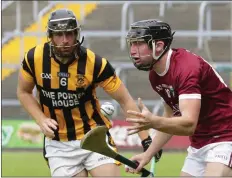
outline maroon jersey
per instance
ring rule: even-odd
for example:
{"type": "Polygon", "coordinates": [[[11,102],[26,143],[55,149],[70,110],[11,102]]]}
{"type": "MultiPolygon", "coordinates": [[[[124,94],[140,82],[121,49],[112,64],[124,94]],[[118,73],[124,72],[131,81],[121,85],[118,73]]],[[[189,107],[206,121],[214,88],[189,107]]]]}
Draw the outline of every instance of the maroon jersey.
{"type": "Polygon", "coordinates": [[[158,75],[154,70],[150,71],[149,79],[153,88],[172,109],[175,117],[181,115],[179,108],[179,100],[184,99],[190,99],[192,98],[201,99],[201,108],[198,123],[194,134],[190,136],[191,146],[198,148],[211,143],[223,141],[232,141],[232,93],[218,73],[213,69],[211,65],[202,58],[184,49],[181,48],[169,50],[166,65],[166,69],[163,73],[158,75]]]}

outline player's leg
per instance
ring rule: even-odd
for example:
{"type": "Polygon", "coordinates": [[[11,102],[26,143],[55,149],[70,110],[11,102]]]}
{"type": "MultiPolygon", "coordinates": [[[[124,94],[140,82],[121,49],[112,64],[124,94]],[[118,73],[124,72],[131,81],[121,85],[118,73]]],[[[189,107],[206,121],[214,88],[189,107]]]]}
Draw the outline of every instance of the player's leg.
{"type": "Polygon", "coordinates": [[[83,163],[88,156],[91,152],[86,150],[78,149],[75,145],[80,145],[80,141],[65,142],[61,142],[47,139],[45,139],[45,156],[48,160],[48,162],[51,174],[52,177],[57,176],[61,176],[70,177],[79,176],[83,177],[88,176],[87,172],[84,167],[83,163]]]}
{"type": "Polygon", "coordinates": [[[51,169],[51,176],[54,177],[60,177],[58,176],[67,177],[88,177],[88,173],[86,169],[85,171],[84,167],[80,172],[80,168],[79,170],[76,166],[62,166],[60,167],[55,169],[51,169]]]}
{"type": "Polygon", "coordinates": [[[200,154],[199,149],[196,149],[190,146],[187,151],[188,151],[188,154],[186,158],[180,174],[180,176],[202,176],[204,172],[205,164],[203,158],[201,160],[201,157],[197,155],[199,155],[200,154]]]}
{"type": "Polygon", "coordinates": [[[206,165],[204,176],[232,176],[232,142],[219,142],[217,143],[209,144],[208,147],[210,148],[207,153],[206,159],[205,160],[207,164],[206,165]]]}
{"type": "Polygon", "coordinates": [[[232,168],[229,167],[221,163],[207,163],[205,171],[204,176],[211,176],[226,177],[224,176],[228,177],[231,177],[232,175],[232,168]]]}
{"type": "MultiPolygon", "coordinates": [[[[119,167],[120,163],[111,158],[104,155],[102,155],[98,153],[92,152],[87,158],[85,161],[84,165],[85,167],[93,177],[98,176],[106,176],[113,177],[120,176],[120,171],[119,167]]],[[[109,147],[115,151],[116,151],[116,147],[112,138],[108,132],[108,134],[106,138],[106,142],[108,143],[109,147]]]]}
{"type": "Polygon", "coordinates": [[[202,161],[198,161],[194,159],[190,159],[186,158],[184,165],[181,171],[180,176],[192,176],[196,177],[201,176],[203,175],[205,166],[203,162],[202,161]]]}
{"type": "Polygon", "coordinates": [[[75,177],[88,177],[88,171],[85,169],[83,170],[74,176],[75,177]]]}
{"type": "Polygon", "coordinates": [[[96,177],[102,176],[113,177],[119,177],[120,175],[120,171],[119,166],[114,163],[107,163],[109,164],[104,164],[96,167],[90,170],[89,169],[89,174],[90,172],[91,176],[96,177]]]}

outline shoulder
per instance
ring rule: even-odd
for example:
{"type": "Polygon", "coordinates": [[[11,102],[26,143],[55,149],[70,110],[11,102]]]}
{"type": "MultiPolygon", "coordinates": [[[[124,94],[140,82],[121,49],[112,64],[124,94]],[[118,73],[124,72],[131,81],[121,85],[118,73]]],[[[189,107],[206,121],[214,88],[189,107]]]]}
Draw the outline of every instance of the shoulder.
{"type": "Polygon", "coordinates": [[[35,55],[38,54],[36,55],[41,55],[43,54],[43,50],[45,49],[49,50],[49,44],[47,43],[43,43],[45,44],[40,44],[33,47],[28,50],[28,52],[27,52],[25,57],[26,57],[28,61],[36,60],[35,59],[35,55]]]}
{"type": "Polygon", "coordinates": [[[90,49],[88,48],[84,48],[86,47],[81,46],[81,53],[86,56],[87,60],[91,62],[91,63],[95,63],[95,65],[100,65],[108,63],[107,59],[96,53],[90,49]]]}
{"type": "Polygon", "coordinates": [[[102,60],[103,58],[103,57],[99,55],[90,49],[82,46],[80,46],[80,50],[82,55],[85,55],[88,59],[93,60],[102,60]]]}
{"type": "Polygon", "coordinates": [[[201,61],[202,63],[201,57],[197,55],[186,49],[182,48],[176,48],[178,49],[173,49],[173,53],[172,60],[175,65],[175,70],[178,70],[178,68],[180,72],[195,70],[197,68],[199,69],[201,66],[201,61]]]}
{"type": "Polygon", "coordinates": [[[187,62],[192,61],[194,61],[198,59],[200,57],[190,51],[186,49],[182,48],[178,48],[176,49],[172,49],[173,51],[173,57],[176,62],[185,62],[187,65],[187,62]]]}
{"type": "Polygon", "coordinates": [[[34,55],[36,46],[35,46],[31,48],[30,48],[27,52],[25,56],[25,58],[29,61],[34,60],[34,55]]]}

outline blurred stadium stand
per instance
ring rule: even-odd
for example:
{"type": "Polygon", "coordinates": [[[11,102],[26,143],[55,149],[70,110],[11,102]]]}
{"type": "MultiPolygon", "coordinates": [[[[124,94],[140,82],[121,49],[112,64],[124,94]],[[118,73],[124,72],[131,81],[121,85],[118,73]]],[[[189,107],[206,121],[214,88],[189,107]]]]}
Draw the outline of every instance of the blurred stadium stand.
{"type": "MultiPolygon", "coordinates": [[[[48,14],[56,8],[67,7],[75,12],[82,25],[82,35],[86,37],[85,45],[100,55],[106,58],[113,63],[117,71],[125,82],[130,92],[134,98],[141,97],[146,101],[150,109],[159,109],[158,107],[154,108],[159,102],[159,98],[150,86],[148,79],[148,73],[135,70],[128,58],[127,52],[124,41],[121,40],[125,35],[124,27],[128,28],[130,21],[134,21],[151,18],[156,18],[169,22],[173,30],[177,31],[173,43],[172,47],[183,47],[201,55],[210,62],[217,62],[222,63],[227,62],[226,66],[231,68],[232,54],[232,3],[228,1],[209,2],[175,1],[150,2],[146,1],[140,2],[113,1],[87,2],[72,2],[72,5],[67,2],[41,1],[34,1],[28,2],[24,1],[10,2],[8,6],[2,6],[2,79],[2,97],[3,101],[2,114],[2,118],[28,118],[23,109],[17,105],[16,95],[17,73],[23,54],[30,48],[34,46],[39,42],[46,41],[45,30],[48,14]],[[127,66],[128,64],[129,68],[122,69],[118,66],[127,66]],[[41,15],[41,20],[37,20],[40,13],[41,15]],[[35,33],[28,36],[28,32],[33,32],[35,33]],[[41,34],[43,38],[39,40],[41,34]],[[45,13],[41,13],[41,9],[45,13]]],[[[227,84],[230,84],[230,73],[224,69],[220,73],[227,84]]],[[[99,88],[98,95],[101,100],[107,100],[110,98],[99,88]]]]}

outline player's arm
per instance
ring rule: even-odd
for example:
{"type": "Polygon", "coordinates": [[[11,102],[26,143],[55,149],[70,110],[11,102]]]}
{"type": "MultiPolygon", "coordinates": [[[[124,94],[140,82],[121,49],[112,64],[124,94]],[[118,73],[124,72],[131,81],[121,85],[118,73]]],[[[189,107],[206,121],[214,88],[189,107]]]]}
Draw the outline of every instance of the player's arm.
{"type": "Polygon", "coordinates": [[[33,81],[34,80],[30,81],[26,80],[21,72],[19,72],[18,81],[17,92],[17,96],[22,105],[31,116],[35,119],[36,123],[38,123],[45,117],[41,109],[39,104],[34,97],[32,92],[35,85],[33,81]]]}
{"type": "MultiPolygon", "coordinates": [[[[164,145],[171,139],[173,135],[171,134],[166,133],[156,130],[155,135],[152,142],[150,146],[147,150],[146,152],[151,158],[154,154],[158,153],[159,149],[160,151],[164,145]]],[[[164,102],[163,101],[164,108],[163,117],[170,118],[173,116],[173,112],[171,108],[164,102]]]]}
{"type": "Polygon", "coordinates": [[[142,102],[140,98],[139,100],[139,104],[141,108],[142,112],[141,113],[133,111],[129,111],[127,112],[137,117],[134,118],[127,118],[126,120],[129,122],[135,123],[139,123],[142,125],[136,126],[132,126],[126,130],[130,131],[129,135],[136,133],[142,130],[146,130],[148,128],[153,128],[159,131],[164,132],[168,134],[176,135],[189,136],[194,134],[198,121],[199,114],[200,112],[201,102],[200,98],[194,97],[196,98],[191,98],[195,95],[199,95],[198,97],[200,96],[199,94],[195,94],[193,95],[185,96],[190,98],[180,99],[179,102],[179,106],[181,114],[181,116],[177,116],[169,118],[170,117],[163,117],[157,116],[149,112],[149,111],[146,107],[142,102]]]}
{"type": "Polygon", "coordinates": [[[18,81],[17,92],[17,96],[20,102],[25,109],[31,116],[36,122],[40,127],[42,132],[48,137],[53,138],[54,136],[54,131],[50,128],[57,129],[57,125],[56,121],[46,117],[42,111],[40,106],[36,99],[33,95],[33,89],[35,85],[32,72],[29,66],[28,60],[32,60],[31,57],[26,54],[24,59],[22,63],[22,67],[19,72],[18,81]]]}
{"type": "MultiPolygon", "coordinates": [[[[162,153],[162,148],[172,137],[172,135],[159,131],[156,130],[154,138],[153,138],[152,142],[149,147],[144,154],[145,155],[150,158],[149,159],[150,161],[154,154],[157,161],[157,156],[161,157],[162,153]]],[[[171,108],[163,101],[164,108],[163,117],[169,117],[169,118],[173,116],[173,112],[171,108]]],[[[127,173],[129,170],[130,169],[126,169],[127,173]]],[[[133,174],[133,171],[132,172],[133,174]]]]}
{"type": "Polygon", "coordinates": [[[188,136],[193,134],[195,131],[198,120],[199,114],[200,113],[201,101],[200,99],[180,99],[179,102],[179,107],[181,112],[181,116],[168,118],[169,117],[160,117],[153,115],[151,119],[155,121],[153,124],[153,128],[154,128],[162,132],[165,132],[169,134],[178,135],[184,135],[188,136]]]}
{"type": "MultiPolygon", "coordinates": [[[[138,111],[140,111],[139,110],[135,102],[129,93],[127,89],[120,79],[115,73],[115,71],[113,67],[111,65],[105,58],[102,58],[102,64],[101,69],[99,73],[96,81],[97,85],[98,85],[103,88],[106,93],[111,96],[111,98],[115,99],[120,105],[126,116],[127,115],[128,116],[127,112],[125,112],[129,109],[132,109],[138,111]]],[[[141,140],[143,140],[148,138],[148,131],[140,131],[142,132],[138,133],[141,140]]]]}
{"type": "Polygon", "coordinates": [[[188,53],[185,60],[187,64],[180,63],[177,73],[176,81],[177,85],[176,89],[179,94],[179,109],[181,113],[181,116],[168,118],[167,117],[161,118],[163,117],[159,117],[153,116],[155,122],[153,125],[156,129],[170,134],[177,135],[183,135],[187,136],[192,135],[195,131],[197,125],[200,112],[201,104],[201,88],[200,84],[202,76],[202,70],[200,60],[194,55],[188,53]]]}
{"type": "MultiPolygon", "coordinates": [[[[136,104],[132,97],[129,93],[127,89],[123,83],[121,82],[120,86],[119,87],[116,91],[112,92],[107,92],[109,95],[119,103],[124,113],[128,118],[130,116],[127,114],[127,110],[134,110],[139,111],[139,109],[136,104]]],[[[148,132],[149,131],[142,131],[138,133],[138,134],[141,140],[143,140],[147,139],[149,135],[148,132]]]]}

